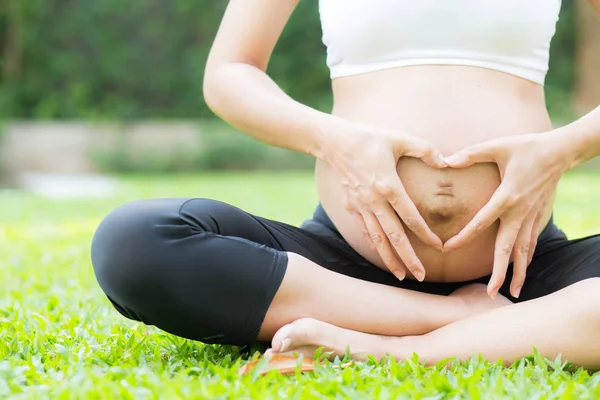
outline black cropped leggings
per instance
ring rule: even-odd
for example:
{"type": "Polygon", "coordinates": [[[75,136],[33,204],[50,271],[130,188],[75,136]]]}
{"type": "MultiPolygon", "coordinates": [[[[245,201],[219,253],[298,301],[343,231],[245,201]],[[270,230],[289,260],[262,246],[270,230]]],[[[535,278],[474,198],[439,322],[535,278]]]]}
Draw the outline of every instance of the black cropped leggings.
{"type": "MultiPolygon", "coordinates": [[[[244,345],[254,342],[272,300],[285,274],[288,260],[287,252],[296,253],[331,271],[359,279],[423,292],[447,295],[467,283],[421,283],[409,280],[400,281],[392,275],[374,266],[358,254],[341,236],[320,206],[312,218],[297,227],[255,216],[222,202],[206,199],[157,199],[133,202],[117,208],[102,221],[93,239],[91,252],[93,265],[98,282],[116,309],[126,317],[156,326],[175,335],[208,343],[244,345]]],[[[587,278],[600,277],[600,237],[594,236],[570,241],[551,221],[541,235],[518,302],[540,297],[587,278]]],[[[512,273],[511,268],[500,293],[514,301],[508,292],[512,273]]],[[[489,276],[473,282],[487,283],[489,276]]]]}

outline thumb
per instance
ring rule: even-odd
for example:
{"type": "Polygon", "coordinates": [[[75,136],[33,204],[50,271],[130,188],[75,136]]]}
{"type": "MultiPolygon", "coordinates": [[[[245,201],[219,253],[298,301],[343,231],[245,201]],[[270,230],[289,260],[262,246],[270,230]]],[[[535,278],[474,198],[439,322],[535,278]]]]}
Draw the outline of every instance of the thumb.
{"type": "Polygon", "coordinates": [[[421,159],[424,162],[431,167],[436,168],[444,168],[448,166],[445,161],[442,153],[428,141],[412,138],[414,140],[404,144],[404,155],[407,156],[421,159]]]}
{"type": "Polygon", "coordinates": [[[447,165],[453,168],[464,168],[477,163],[496,162],[493,143],[483,143],[475,145],[463,149],[445,158],[444,160],[447,165]]]}
{"type": "Polygon", "coordinates": [[[442,153],[438,149],[434,148],[430,148],[420,157],[423,162],[429,166],[435,168],[444,168],[448,167],[448,166],[442,153]]]}

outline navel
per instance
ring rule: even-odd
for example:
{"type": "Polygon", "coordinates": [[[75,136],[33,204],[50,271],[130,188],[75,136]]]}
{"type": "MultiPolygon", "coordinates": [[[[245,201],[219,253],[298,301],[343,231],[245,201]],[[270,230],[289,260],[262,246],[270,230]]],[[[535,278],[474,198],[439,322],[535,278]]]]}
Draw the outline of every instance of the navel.
{"type": "Polygon", "coordinates": [[[440,176],[437,183],[438,187],[437,195],[448,196],[454,196],[453,192],[454,186],[453,182],[449,179],[447,177],[447,172],[443,170],[441,171],[440,172],[440,176]]]}

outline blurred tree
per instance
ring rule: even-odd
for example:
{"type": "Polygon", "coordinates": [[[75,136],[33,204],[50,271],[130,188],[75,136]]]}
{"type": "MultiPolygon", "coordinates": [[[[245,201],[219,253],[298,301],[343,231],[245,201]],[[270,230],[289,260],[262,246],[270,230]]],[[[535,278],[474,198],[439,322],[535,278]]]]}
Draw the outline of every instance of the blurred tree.
{"type": "Polygon", "coordinates": [[[552,118],[559,124],[569,123],[573,118],[572,95],[572,89],[574,84],[573,63],[575,56],[575,44],[577,32],[576,27],[576,15],[573,1],[562,1],[560,16],[556,29],[556,33],[551,43],[549,72],[546,78],[545,88],[547,105],[552,118]]]}
{"type": "Polygon", "coordinates": [[[3,79],[10,80],[18,80],[21,71],[23,51],[22,38],[22,9],[21,2],[17,0],[5,0],[5,19],[4,23],[5,27],[5,37],[3,37],[3,79]]]}
{"type": "Polygon", "coordinates": [[[576,82],[575,85],[575,106],[578,114],[584,114],[597,107],[600,103],[600,21],[594,13],[586,0],[576,0],[578,23],[577,21],[578,35],[575,69],[576,82]]]}
{"type": "MultiPolygon", "coordinates": [[[[220,0],[0,0],[0,38],[2,71],[0,77],[0,118],[37,119],[119,119],[202,118],[212,116],[202,98],[202,79],[205,60],[227,2],[220,0]]],[[[299,101],[324,111],[330,110],[331,95],[318,12],[318,0],[302,0],[285,30],[278,44],[269,67],[269,73],[284,90],[299,101]]],[[[568,114],[573,77],[573,52],[575,36],[573,2],[564,0],[558,32],[552,43],[551,69],[547,81],[548,105],[553,116],[568,114]]]]}
{"type": "Polygon", "coordinates": [[[5,107],[9,105],[8,98],[11,94],[9,89],[17,86],[22,71],[23,47],[22,39],[23,37],[23,23],[22,2],[18,0],[4,0],[2,6],[0,27],[0,40],[2,51],[2,65],[0,77],[0,103],[5,107]]]}

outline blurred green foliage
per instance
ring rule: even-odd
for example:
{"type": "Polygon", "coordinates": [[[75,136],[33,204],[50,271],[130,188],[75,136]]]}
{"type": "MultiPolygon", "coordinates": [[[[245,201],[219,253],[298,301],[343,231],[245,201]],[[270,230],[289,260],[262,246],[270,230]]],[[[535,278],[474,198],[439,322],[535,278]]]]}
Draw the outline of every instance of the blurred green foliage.
{"type": "Polygon", "coordinates": [[[575,1],[563,1],[561,12],[556,34],[551,44],[550,63],[550,68],[546,80],[546,98],[549,111],[553,119],[558,123],[564,123],[569,122],[574,119],[574,111],[572,107],[572,92],[574,85],[574,66],[576,43],[576,18],[575,1]]]}
{"type": "MultiPolygon", "coordinates": [[[[19,47],[18,70],[10,74],[4,72],[1,77],[0,114],[14,118],[41,119],[101,119],[200,118],[212,115],[204,103],[202,93],[203,68],[212,42],[227,2],[223,0],[99,0],[12,0],[12,9],[0,10],[0,32],[4,47],[19,47]],[[20,40],[10,34],[16,30],[20,40]]],[[[282,38],[270,67],[270,72],[286,91],[300,100],[312,104],[326,104],[329,88],[324,49],[321,43],[316,0],[303,1],[282,38]]],[[[13,53],[1,56],[3,64],[16,62],[5,59],[13,53]]]]}
{"type": "MultiPolygon", "coordinates": [[[[203,67],[227,0],[7,0],[8,7],[0,9],[0,40],[3,48],[0,82],[0,118],[37,119],[137,119],[204,118],[212,115],[203,101],[202,90],[203,67]]],[[[270,66],[270,74],[287,93],[298,100],[321,110],[330,108],[330,88],[319,21],[317,0],[302,0],[280,40],[270,66]]],[[[570,92],[573,85],[572,73],[573,51],[575,39],[573,2],[564,1],[561,19],[553,45],[552,69],[547,82],[549,107],[554,116],[567,119],[570,114],[570,92]]]]}

